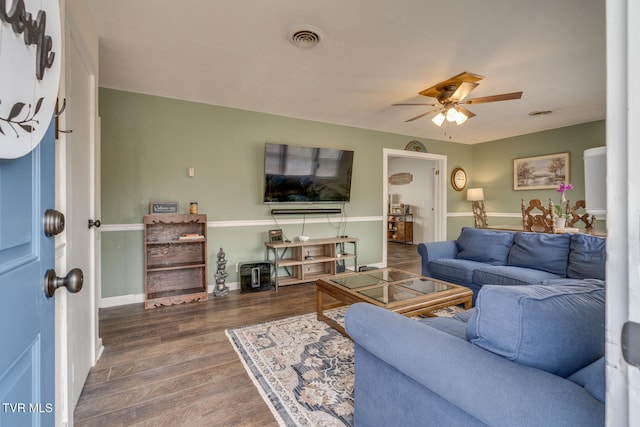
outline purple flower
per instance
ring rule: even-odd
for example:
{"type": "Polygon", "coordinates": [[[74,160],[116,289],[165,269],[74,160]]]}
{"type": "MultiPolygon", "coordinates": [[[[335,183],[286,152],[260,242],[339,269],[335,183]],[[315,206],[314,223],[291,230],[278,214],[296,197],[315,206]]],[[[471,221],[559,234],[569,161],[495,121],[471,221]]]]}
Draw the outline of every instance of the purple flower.
{"type": "Polygon", "coordinates": [[[557,192],[564,193],[569,190],[573,189],[573,185],[571,184],[565,184],[563,183],[559,185],[559,186],[556,190],[557,192]]]}

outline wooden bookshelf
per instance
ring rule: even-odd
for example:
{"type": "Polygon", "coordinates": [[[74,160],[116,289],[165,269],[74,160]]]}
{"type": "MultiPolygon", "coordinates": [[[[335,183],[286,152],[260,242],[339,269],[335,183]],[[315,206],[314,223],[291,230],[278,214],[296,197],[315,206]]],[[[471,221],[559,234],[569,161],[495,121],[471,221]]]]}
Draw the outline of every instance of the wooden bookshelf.
{"type": "Polygon", "coordinates": [[[207,228],[206,215],[152,214],[144,216],[144,230],[145,292],[145,309],[166,305],[177,304],[195,301],[207,300],[208,294],[207,242],[206,244],[207,228]]]}

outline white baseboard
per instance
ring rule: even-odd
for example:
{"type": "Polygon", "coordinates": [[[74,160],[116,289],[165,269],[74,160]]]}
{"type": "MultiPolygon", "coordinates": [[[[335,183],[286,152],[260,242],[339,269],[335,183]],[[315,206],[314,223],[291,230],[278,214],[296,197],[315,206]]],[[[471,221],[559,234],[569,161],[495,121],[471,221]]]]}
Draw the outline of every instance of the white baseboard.
{"type": "MultiPolygon", "coordinates": [[[[131,304],[144,303],[145,299],[144,294],[131,294],[127,295],[117,296],[113,297],[101,298],[100,303],[100,308],[106,308],[119,306],[131,304]]],[[[229,290],[235,290],[239,289],[239,283],[237,282],[227,283],[229,290]]],[[[215,288],[215,285],[208,285],[208,293],[212,293],[215,288]]]]}
{"type": "Polygon", "coordinates": [[[104,346],[102,340],[102,338],[98,338],[97,345],[96,357],[92,364],[92,367],[94,367],[102,355],[104,351],[104,346]]]}
{"type": "MultiPolygon", "coordinates": [[[[226,284],[230,291],[233,290],[239,290],[240,288],[240,286],[238,282],[232,282],[226,284]]],[[[213,285],[209,285],[208,288],[208,293],[212,294],[215,289],[215,284],[213,285]]]]}
{"type": "Polygon", "coordinates": [[[144,294],[131,294],[127,295],[117,296],[113,297],[101,298],[100,303],[100,308],[105,308],[118,306],[144,302],[144,294]]]}

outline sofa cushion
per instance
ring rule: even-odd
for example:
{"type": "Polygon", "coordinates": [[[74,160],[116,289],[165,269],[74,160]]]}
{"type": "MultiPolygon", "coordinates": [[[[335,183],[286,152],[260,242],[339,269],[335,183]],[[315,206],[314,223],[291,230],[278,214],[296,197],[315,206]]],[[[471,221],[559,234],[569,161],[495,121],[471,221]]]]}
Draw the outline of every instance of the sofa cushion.
{"type": "Polygon", "coordinates": [[[571,236],[568,234],[555,234],[523,232],[515,233],[514,242],[508,256],[508,265],[531,268],[546,271],[566,277],[571,236]]]}
{"type": "Polygon", "coordinates": [[[476,311],[467,324],[467,339],[474,344],[513,361],[566,377],[604,355],[605,287],[584,281],[579,284],[545,286],[541,285],[523,286],[505,286],[485,285],[479,293],[476,304],[476,311]]]}
{"type": "Polygon", "coordinates": [[[454,316],[452,317],[455,319],[463,322],[466,324],[474,313],[475,313],[476,309],[474,308],[470,308],[472,309],[465,310],[458,313],[454,316]]]}
{"type": "Polygon", "coordinates": [[[596,399],[604,403],[605,401],[606,386],[605,373],[605,358],[601,356],[601,358],[583,368],[571,375],[568,379],[569,380],[585,388],[596,399]]]}
{"type": "Polygon", "coordinates": [[[461,339],[466,341],[466,322],[460,320],[453,317],[429,317],[418,320],[419,322],[427,325],[461,339]]]}
{"type": "Polygon", "coordinates": [[[463,284],[466,283],[472,283],[472,278],[474,270],[486,265],[481,262],[459,259],[437,259],[428,263],[428,267],[432,277],[442,280],[463,284]]]}
{"type": "Polygon", "coordinates": [[[538,284],[545,285],[569,285],[576,284],[589,283],[604,287],[607,283],[603,280],[595,279],[583,279],[565,278],[560,279],[556,279],[546,280],[538,284]]]}
{"type": "Polygon", "coordinates": [[[463,227],[460,235],[456,241],[459,251],[456,258],[463,259],[487,263],[495,265],[503,265],[507,263],[507,258],[510,249],[513,244],[514,233],[506,231],[500,231],[463,227]]]}
{"type": "Polygon", "coordinates": [[[429,317],[418,319],[419,322],[430,326],[441,331],[449,334],[461,339],[466,340],[466,329],[467,323],[475,311],[475,307],[470,309],[462,311],[450,317],[429,317]]]}
{"type": "Polygon", "coordinates": [[[484,265],[477,268],[473,273],[472,279],[473,283],[480,285],[490,284],[499,285],[529,285],[540,284],[544,281],[557,279],[565,277],[545,271],[522,267],[510,266],[498,266],[484,265]]]}
{"type": "Polygon", "coordinates": [[[572,234],[570,241],[570,248],[567,272],[567,277],[580,279],[587,278],[605,279],[606,243],[606,239],[594,236],[583,234],[572,234]]]}

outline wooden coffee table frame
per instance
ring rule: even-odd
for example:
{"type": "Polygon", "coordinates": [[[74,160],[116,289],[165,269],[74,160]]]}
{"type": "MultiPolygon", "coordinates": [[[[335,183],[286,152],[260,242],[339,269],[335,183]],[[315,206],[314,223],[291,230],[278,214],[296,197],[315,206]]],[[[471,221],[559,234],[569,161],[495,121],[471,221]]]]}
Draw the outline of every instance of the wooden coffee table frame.
{"type": "MultiPolygon", "coordinates": [[[[316,303],[317,319],[324,322],[344,335],[348,337],[344,327],[324,314],[325,310],[361,302],[366,302],[395,312],[410,317],[421,315],[429,315],[432,311],[456,305],[464,305],[464,309],[470,309],[472,305],[472,292],[469,288],[439,280],[421,276],[415,277],[449,285],[452,289],[426,294],[416,295],[415,297],[386,304],[362,294],[359,291],[380,287],[380,283],[353,289],[348,288],[332,282],[332,278],[343,279],[348,276],[364,275],[370,272],[358,272],[360,273],[345,274],[317,279],[316,284],[316,303]],[[337,301],[330,303],[325,302],[324,296],[328,296],[337,301]]],[[[404,280],[386,282],[390,285],[402,287],[398,283],[406,281],[404,280]]],[[[408,273],[401,270],[390,268],[384,270],[408,273]]],[[[414,289],[409,291],[416,292],[414,289]]]]}

